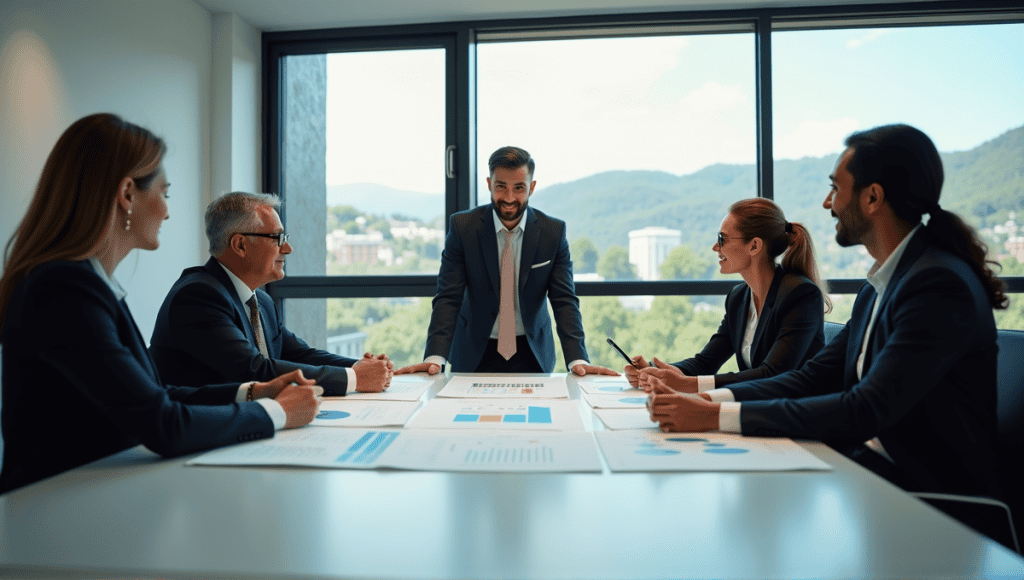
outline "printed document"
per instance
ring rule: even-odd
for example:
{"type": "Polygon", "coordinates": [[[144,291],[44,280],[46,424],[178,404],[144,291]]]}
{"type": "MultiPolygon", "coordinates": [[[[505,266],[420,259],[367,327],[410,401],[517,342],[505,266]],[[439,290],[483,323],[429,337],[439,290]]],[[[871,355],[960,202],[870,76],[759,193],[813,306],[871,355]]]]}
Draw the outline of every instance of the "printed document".
{"type": "Polygon", "coordinates": [[[341,397],[322,401],[318,413],[310,424],[317,426],[338,427],[367,427],[404,426],[422,402],[418,401],[377,401],[345,400],[349,397],[341,397]]]}
{"type": "Polygon", "coordinates": [[[787,438],[761,438],[714,432],[690,433],[665,433],[647,430],[603,431],[595,433],[605,458],[612,471],[775,471],[798,470],[831,470],[830,466],[787,438]]]}
{"type": "Polygon", "coordinates": [[[591,433],[483,433],[427,431],[304,428],[279,431],[274,438],[257,441],[214,450],[188,461],[187,465],[288,465],[314,467],[363,469],[386,468],[417,470],[495,472],[599,472],[603,470],[597,446],[591,433]]]}
{"type": "Polygon", "coordinates": [[[564,376],[549,377],[543,376],[462,375],[457,375],[450,378],[447,384],[438,392],[437,397],[461,398],[500,398],[504,399],[521,398],[556,399],[568,399],[568,390],[564,376]]]}

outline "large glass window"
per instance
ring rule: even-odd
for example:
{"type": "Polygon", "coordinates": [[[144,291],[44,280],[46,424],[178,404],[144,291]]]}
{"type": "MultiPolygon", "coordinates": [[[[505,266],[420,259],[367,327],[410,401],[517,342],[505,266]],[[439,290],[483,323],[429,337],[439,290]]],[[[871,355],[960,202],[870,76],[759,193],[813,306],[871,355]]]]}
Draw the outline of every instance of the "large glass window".
{"type": "Polygon", "coordinates": [[[529,204],[567,222],[577,280],[620,280],[709,279],[718,264],[710,246],[730,202],[756,195],[754,34],[741,33],[489,42],[478,45],[477,121],[478,205],[491,202],[485,183],[488,156],[502,145],[516,145],[528,150],[535,159],[537,188],[529,204]]]}
{"type": "Polygon", "coordinates": [[[1017,251],[1024,257],[1019,215],[1024,217],[1024,23],[974,25],[786,31],[772,33],[772,44],[775,198],[791,220],[806,223],[818,245],[824,275],[828,278],[862,278],[873,262],[862,248],[841,248],[834,242],[835,222],[821,205],[829,189],[829,176],[849,134],[883,124],[906,123],[921,129],[931,137],[942,154],[946,175],[941,201],[944,208],[958,213],[978,229],[990,250],[990,257],[1007,263],[1017,251]]]}

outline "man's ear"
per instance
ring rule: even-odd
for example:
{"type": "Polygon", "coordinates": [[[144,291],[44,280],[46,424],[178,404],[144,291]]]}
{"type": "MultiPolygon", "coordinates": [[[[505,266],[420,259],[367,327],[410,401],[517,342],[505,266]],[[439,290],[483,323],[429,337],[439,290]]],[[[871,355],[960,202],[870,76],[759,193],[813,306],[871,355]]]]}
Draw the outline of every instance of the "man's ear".
{"type": "Polygon", "coordinates": [[[231,251],[240,257],[245,257],[247,250],[247,240],[246,236],[239,234],[234,234],[229,241],[229,247],[231,251]]]}
{"type": "Polygon", "coordinates": [[[884,189],[879,183],[872,183],[864,188],[861,192],[858,201],[861,205],[862,214],[871,215],[882,209],[885,201],[885,194],[884,189]]]}

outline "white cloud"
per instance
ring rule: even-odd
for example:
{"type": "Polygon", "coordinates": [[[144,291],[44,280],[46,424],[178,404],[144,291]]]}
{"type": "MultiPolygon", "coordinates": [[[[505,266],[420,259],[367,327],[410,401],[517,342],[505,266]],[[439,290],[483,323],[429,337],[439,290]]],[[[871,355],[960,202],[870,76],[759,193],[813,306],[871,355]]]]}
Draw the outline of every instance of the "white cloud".
{"type": "Polygon", "coordinates": [[[890,30],[880,29],[868,30],[866,35],[856,38],[852,38],[847,41],[846,46],[849,49],[857,49],[865,45],[875,41],[884,36],[889,34],[890,30]]]}
{"type": "Polygon", "coordinates": [[[776,159],[796,159],[804,157],[818,157],[843,151],[843,140],[858,128],[859,124],[855,118],[843,118],[823,120],[807,120],[800,122],[794,130],[777,137],[774,142],[773,154],[776,159]]]}

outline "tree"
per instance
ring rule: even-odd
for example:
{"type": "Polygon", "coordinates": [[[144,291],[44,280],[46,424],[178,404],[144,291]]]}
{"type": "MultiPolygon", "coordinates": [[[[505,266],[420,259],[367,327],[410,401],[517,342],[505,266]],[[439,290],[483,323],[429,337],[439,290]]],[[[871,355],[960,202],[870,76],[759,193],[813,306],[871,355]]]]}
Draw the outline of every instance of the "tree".
{"type": "Polygon", "coordinates": [[[579,273],[595,273],[599,256],[599,253],[596,247],[590,239],[586,237],[575,239],[570,245],[570,249],[574,267],[574,272],[579,273]]]}
{"type": "Polygon", "coordinates": [[[607,280],[628,280],[637,278],[637,273],[636,268],[628,259],[628,251],[625,247],[619,246],[611,246],[600,259],[597,269],[598,273],[607,280]]]}
{"type": "Polygon", "coordinates": [[[698,279],[703,279],[708,276],[711,265],[710,256],[715,254],[709,252],[698,254],[689,245],[681,245],[672,249],[659,267],[660,276],[662,280],[670,280],[677,279],[681,280],[698,279]]]}

